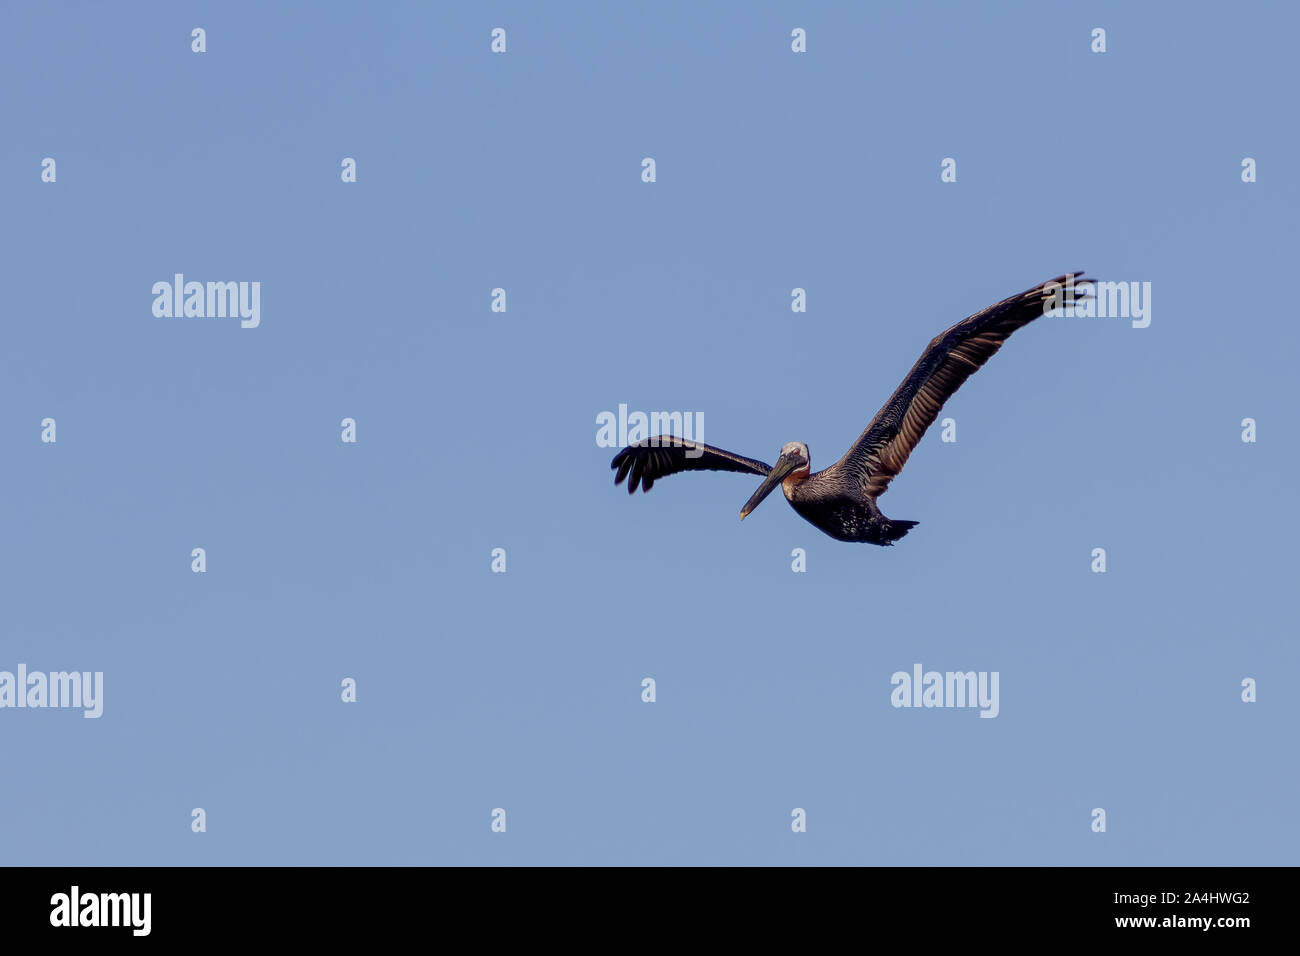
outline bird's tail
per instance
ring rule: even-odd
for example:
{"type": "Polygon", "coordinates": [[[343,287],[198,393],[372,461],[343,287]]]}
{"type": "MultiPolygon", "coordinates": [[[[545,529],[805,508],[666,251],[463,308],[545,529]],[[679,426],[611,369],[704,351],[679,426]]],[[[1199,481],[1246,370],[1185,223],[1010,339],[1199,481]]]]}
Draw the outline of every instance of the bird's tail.
{"type": "Polygon", "coordinates": [[[886,519],[880,530],[880,536],[883,544],[890,545],[907,534],[911,528],[915,527],[920,522],[907,520],[886,519]]]}

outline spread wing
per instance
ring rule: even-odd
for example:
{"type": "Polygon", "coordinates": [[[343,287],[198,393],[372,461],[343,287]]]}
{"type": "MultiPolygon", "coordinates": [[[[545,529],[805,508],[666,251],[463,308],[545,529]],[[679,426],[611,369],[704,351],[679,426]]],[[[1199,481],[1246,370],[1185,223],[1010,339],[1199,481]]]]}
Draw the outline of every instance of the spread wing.
{"type": "Polygon", "coordinates": [[[1059,304],[1065,307],[1087,296],[1091,286],[1076,290],[1075,283],[1085,281],[1081,272],[1063,275],[1002,301],[958,323],[934,338],[916,364],[847,454],[828,470],[844,470],[856,478],[865,494],[874,498],[884,493],[949,397],[1000,348],[1012,333],[1043,315],[1046,308],[1059,304]]]}
{"type": "Polygon", "coordinates": [[[628,492],[635,493],[639,482],[647,493],[656,479],[683,471],[702,470],[716,470],[749,473],[765,476],[773,469],[767,464],[704,444],[667,435],[662,435],[635,443],[621,450],[612,460],[611,468],[616,470],[615,479],[616,486],[628,477],[628,492]]]}

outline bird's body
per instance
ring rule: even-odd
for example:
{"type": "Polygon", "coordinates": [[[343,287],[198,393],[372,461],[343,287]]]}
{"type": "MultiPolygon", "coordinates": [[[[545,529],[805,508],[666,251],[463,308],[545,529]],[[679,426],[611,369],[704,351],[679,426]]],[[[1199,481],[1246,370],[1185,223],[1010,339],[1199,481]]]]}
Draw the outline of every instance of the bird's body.
{"type": "Polygon", "coordinates": [[[794,509],[808,521],[832,537],[844,541],[890,545],[918,522],[893,520],[882,514],[874,499],[864,495],[854,482],[845,480],[843,475],[827,469],[791,486],[783,483],[782,489],[794,509]]]}
{"type": "Polygon", "coordinates": [[[1007,299],[964,320],[934,338],[912,370],[845,455],[827,469],[811,474],[809,449],[802,442],[786,443],[775,466],[683,438],[663,435],[637,442],[621,450],[612,460],[616,484],[627,478],[630,494],[640,484],[647,492],[657,478],[687,470],[722,470],[756,474],[765,477],[758,490],[742,510],[742,520],[779,483],[788,501],[800,515],[830,536],[845,541],[891,545],[918,523],[885,518],[876,503],[946,401],[1015,331],[1042,315],[1047,307],[1069,306],[1089,293],[1076,287],[1083,273],[1069,273],[1007,299]]]}

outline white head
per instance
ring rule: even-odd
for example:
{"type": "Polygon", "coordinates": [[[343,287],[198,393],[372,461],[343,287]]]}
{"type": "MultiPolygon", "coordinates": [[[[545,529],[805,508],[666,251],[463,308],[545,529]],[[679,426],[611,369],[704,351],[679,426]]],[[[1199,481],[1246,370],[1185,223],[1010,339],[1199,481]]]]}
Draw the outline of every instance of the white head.
{"type": "Polygon", "coordinates": [[[807,478],[810,473],[810,454],[807,445],[802,442],[796,441],[787,443],[782,447],[780,456],[776,464],[755,493],[740,512],[742,521],[779,483],[787,499],[791,498],[794,487],[807,478]]]}
{"type": "Polygon", "coordinates": [[[804,442],[798,441],[785,443],[781,450],[781,458],[786,458],[787,456],[801,460],[803,464],[795,471],[802,470],[806,475],[810,466],[810,452],[808,447],[804,442]]]}

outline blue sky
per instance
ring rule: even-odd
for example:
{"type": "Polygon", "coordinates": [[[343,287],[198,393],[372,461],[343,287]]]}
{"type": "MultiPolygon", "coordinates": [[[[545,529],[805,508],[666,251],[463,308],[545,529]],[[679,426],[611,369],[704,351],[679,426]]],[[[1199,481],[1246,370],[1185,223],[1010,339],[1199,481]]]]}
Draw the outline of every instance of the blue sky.
{"type": "Polygon", "coordinates": [[[0,527],[0,669],[103,671],[105,713],[0,708],[0,861],[18,864],[1276,864],[1297,862],[1295,570],[1294,308],[1276,298],[1295,261],[1294,11],[1284,5],[960,4],[183,4],[9,4],[0,12],[0,187],[6,314],[0,329],[0,439],[7,450],[0,527]],[[678,475],[629,501],[595,440],[597,414],[619,408],[700,412],[707,441],[771,463],[785,441],[807,441],[817,469],[842,455],[935,333],[980,308],[1070,269],[1152,285],[1152,319],[1043,319],[1021,332],[946,405],[959,440],[930,431],[880,504],[887,515],[921,523],[894,549],[831,541],[773,496],[741,525],[736,515],[757,481],[735,474],[678,475]],[[151,286],[180,272],[197,281],[260,281],[261,323],[153,316],[151,286]],[[890,707],[892,673],[930,669],[999,672],[1001,713],[890,707]],[[1107,29],[1107,53],[1089,52],[1092,28],[1107,29]],[[940,183],[942,158],[957,159],[957,183],[940,183]],[[357,159],[357,183],[340,182],[342,158],[357,159]],[[492,28],[507,30],[507,53],[489,51],[492,28]],[[1107,573],[1090,572],[1093,548],[1107,549],[1107,573]],[[357,680],[357,703],[340,701],[342,678],[357,680]],[[1241,182],[1242,158],[1257,160],[1258,182],[1241,182]],[[190,52],[192,28],[206,29],[207,52],[190,52]],[[807,833],[791,832],[791,809],[807,811],[807,833]],[[793,28],[807,30],[807,53],[790,51],[793,28]],[[807,290],[807,313],[790,311],[794,287],[807,290]],[[356,444],[339,440],[344,417],[357,421],[356,444]],[[1258,702],[1241,701],[1242,679],[1258,681],[1258,702]]]}

